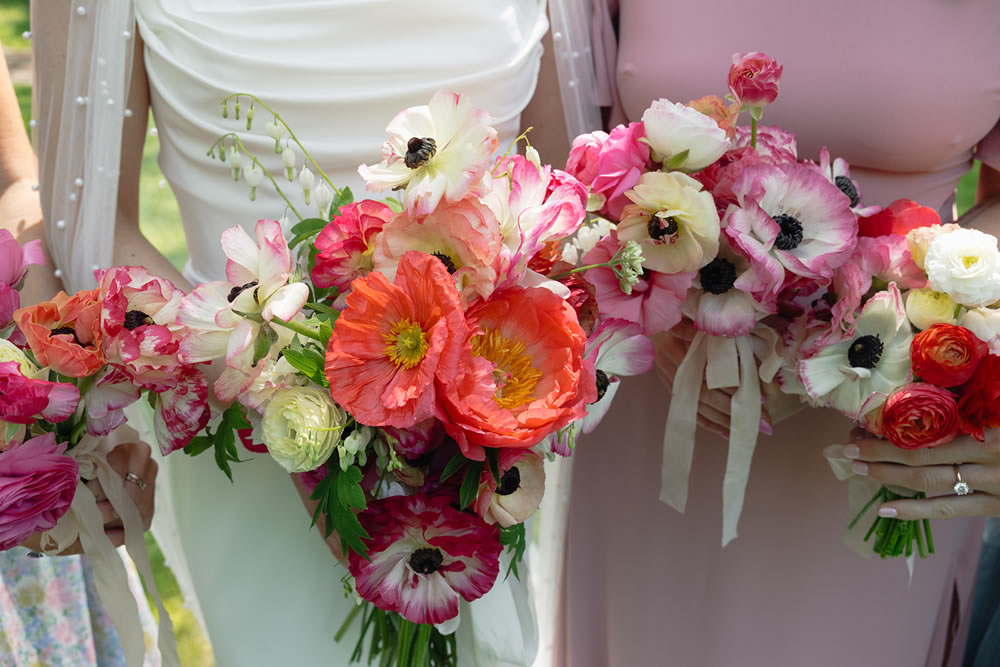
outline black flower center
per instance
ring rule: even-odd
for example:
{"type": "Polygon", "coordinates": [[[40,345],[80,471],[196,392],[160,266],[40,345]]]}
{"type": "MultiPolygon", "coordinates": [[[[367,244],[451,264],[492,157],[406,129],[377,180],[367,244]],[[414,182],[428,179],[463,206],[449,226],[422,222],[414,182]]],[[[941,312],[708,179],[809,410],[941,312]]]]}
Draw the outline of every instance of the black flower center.
{"type": "Polygon", "coordinates": [[[63,326],[51,330],[51,335],[69,335],[73,337],[73,342],[81,347],[86,347],[78,338],[74,328],[67,326],[63,326]]]}
{"type": "Polygon", "coordinates": [[[152,324],[152,320],[149,315],[139,310],[130,310],[125,315],[123,326],[130,331],[144,325],[152,324]]]}
{"type": "Polygon", "coordinates": [[[444,253],[440,252],[436,252],[431,255],[436,258],[444,265],[447,270],[449,274],[453,274],[458,270],[450,256],[444,253]]]}
{"type": "Polygon", "coordinates": [[[702,286],[705,291],[716,295],[723,294],[733,287],[736,279],[736,269],[734,264],[726,258],[718,257],[700,270],[699,274],[702,286]]]}
{"type": "Polygon", "coordinates": [[[510,495],[517,491],[520,485],[520,474],[519,469],[515,466],[505,471],[501,477],[500,483],[496,490],[496,494],[504,496],[510,495]]]}
{"type": "Polygon", "coordinates": [[[879,361],[884,349],[884,345],[877,335],[865,335],[854,340],[851,344],[848,351],[848,360],[852,367],[857,367],[869,369],[875,368],[879,361]]]}
{"type": "Polygon", "coordinates": [[[604,371],[597,369],[595,373],[597,393],[597,398],[595,403],[603,398],[609,386],[610,381],[607,375],[604,371]]]}
{"type": "Polygon", "coordinates": [[[654,240],[659,240],[671,237],[677,233],[679,228],[677,220],[672,216],[664,218],[654,215],[650,219],[647,225],[647,229],[650,237],[654,240]]]}
{"type": "Polygon", "coordinates": [[[856,186],[851,179],[842,175],[840,176],[836,176],[834,180],[835,185],[850,199],[851,207],[856,207],[860,201],[856,186]]]}
{"type": "Polygon", "coordinates": [[[419,574],[429,575],[441,568],[443,561],[443,557],[439,549],[435,548],[421,548],[412,553],[409,559],[409,565],[412,570],[419,574]]]}
{"type": "Polygon", "coordinates": [[[232,303],[244,290],[254,287],[258,285],[258,281],[252,281],[241,286],[233,287],[227,297],[228,302],[232,303]]]}
{"type": "Polygon", "coordinates": [[[411,169],[415,169],[427,163],[436,152],[436,143],[434,139],[429,137],[420,138],[416,137],[411,137],[407,143],[407,152],[404,158],[404,162],[407,167],[411,169]]]}
{"type": "Polygon", "coordinates": [[[780,225],[780,230],[775,240],[774,244],[779,250],[788,251],[794,249],[799,246],[803,239],[803,227],[801,222],[794,217],[786,214],[780,214],[772,219],[780,225]]]}

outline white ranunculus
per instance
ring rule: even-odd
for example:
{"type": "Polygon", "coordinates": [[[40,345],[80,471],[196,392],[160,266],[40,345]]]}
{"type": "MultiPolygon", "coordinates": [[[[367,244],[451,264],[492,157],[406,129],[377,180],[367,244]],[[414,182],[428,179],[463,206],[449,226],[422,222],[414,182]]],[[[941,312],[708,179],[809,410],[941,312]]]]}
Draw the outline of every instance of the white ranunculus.
{"type": "Polygon", "coordinates": [[[937,324],[956,324],[955,312],[957,305],[949,295],[926,288],[911,289],[907,294],[905,307],[908,320],[917,328],[923,330],[937,324]]]}
{"type": "Polygon", "coordinates": [[[263,441],[272,457],[288,472],[304,472],[312,470],[325,463],[333,452],[341,438],[341,431],[347,417],[343,409],[336,405],[326,391],[313,387],[289,387],[275,393],[265,409],[261,425],[263,441]]]}
{"type": "Polygon", "coordinates": [[[682,104],[670,102],[666,99],[658,99],[643,113],[642,120],[649,145],[666,161],[688,151],[687,158],[682,165],[675,165],[687,171],[694,171],[705,168],[720,158],[730,147],[731,143],[724,130],[720,128],[714,119],[682,104]]]}
{"type": "Polygon", "coordinates": [[[969,307],[987,306],[1000,300],[1000,255],[997,238],[974,229],[958,229],[950,233],[937,235],[929,244],[924,262],[930,287],[936,291],[946,293],[959,303],[969,307]]]}
{"type": "Polygon", "coordinates": [[[961,227],[958,224],[950,223],[944,225],[934,225],[916,228],[908,232],[906,235],[907,244],[915,264],[922,270],[925,270],[924,261],[929,245],[938,235],[949,233],[961,227]]]}
{"type": "Polygon", "coordinates": [[[976,336],[988,344],[990,348],[990,352],[995,355],[1000,355],[1000,310],[987,308],[978,308],[969,310],[961,315],[958,320],[958,325],[966,328],[973,332],[976,336]]]}

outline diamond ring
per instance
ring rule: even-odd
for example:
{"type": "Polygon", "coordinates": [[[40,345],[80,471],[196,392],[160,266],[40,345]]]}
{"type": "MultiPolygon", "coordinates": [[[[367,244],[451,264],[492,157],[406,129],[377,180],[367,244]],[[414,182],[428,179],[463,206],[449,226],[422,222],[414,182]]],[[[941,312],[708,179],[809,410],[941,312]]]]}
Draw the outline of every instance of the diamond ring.
{"type": "Polygon", "coordinates": [[[959,465],[955,463],[954,467],[956,478],[957,480],[953,488],[956,495],[963,496],[972,493],[972,491],[968,484],[963,480],[960,472],[959,465]]]}

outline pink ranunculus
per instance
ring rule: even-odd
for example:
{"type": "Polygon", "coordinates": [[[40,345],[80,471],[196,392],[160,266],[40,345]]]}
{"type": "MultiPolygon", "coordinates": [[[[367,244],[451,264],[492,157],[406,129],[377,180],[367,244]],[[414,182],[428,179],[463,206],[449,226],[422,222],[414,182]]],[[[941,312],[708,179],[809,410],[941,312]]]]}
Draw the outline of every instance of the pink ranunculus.
{"type": "Polygon", "coordinates": [[[642,123],[633,122],[626,126],[619,126],[613,129],[601,149],[598,159],[597,174],[591,184],[592,191],[605,197],[605,203],[600,212],[616,220],[621,216],[622,209],[630,203],[625,193],[636,184],[649,163],[649,147],[639,140],[645,137],[642,123]]]}
{"type": "Polygon", "coordinates": [[[584,184],[590,186],[598,174],[599,157],[603,146],[609,138],[608,133],[601,131],[593,131],[595,132],[582,134],[575,138],[567,160],[566,171],[584,184]]]}
{"type": "Polygon", "coordinates": [[[40,240],[31,241],[23,245],[17,242],[11,233],[4,229],[0,229],[0,284],[17,288],[29,265],[44,265],[44,253],[42,249],[40,240]]]}
{"type": "Polygon", "coordinates": [[[52,529],[69,508],[72,502],[78,482],[78,465],[75,460],[65,455],[66,443],[57,444],[53,433],[46,433],[0,452],[0,551],[9,549],[20,544],[30,533],[52,529]]]}
{"type": "MultiPolygon", "coordinates": [[[[688,290],[695,276],[694,272],[669,275],[654,271],[645,271],[633,287],[630,295],[622,291],[619,281],[611,268],[589,269],[584,276],[594,287],[598,310],[602,317],[621,319],[638,324],[646,335],[651,336],[659,332],[669,330],[679,322],[682,316],[681,309],[688,290]]],[[[617,234],[613,231],[602,239],[583,259],[583,265],[607,263],[619,249],[617,234]]]]}
{"type": "Polygon", "coordinates": [[[492,588],[499,572],[499,555],[501,551],[498,528],[487,524],[477,515],[457,510],[451,506],[452,499],[449,495],[434,496],[415,495],[389,497],[373,501],[358,517],[370,537],[366,542],[370,561],[351,551],[349,555],[351,574],[355,577],[358,594],[381,609],[396,612],[411,622],[431,624],[441,623],[457,616],[460,599],[471,601],[479,598],[492,588]]]}
{"type": "Polygon", "coordinates": [[[186,366],[181,369],[175,386],[167,391],[160,394],[154,418],[154,428],[163,456],[186,446],[194,436],[206,426],[211,416],[211,412],[208,400],[208,380],[202,371],[192,366],[186,366]]]}
{"type": "Polygon", "coordinates": [[[704,169],[692,175],[692,178],[701,182],[705,189],[711,193],[715,202],[720,218],[724,215],[730,204],[737,204],[737,197],[733,189],[734,184],[739,178],[745,169],[763,162],[759,154],[747,145],[731,149],[718,160],[704,169]]]}
{"type": "Polygon", "coordinates": [[[106,271],[97,271],[102,305],[101,322],[105,355],[109,361],[120,363],[139,386],[161,392],[173,384],[176,370],[180,364],[179,353],[179,339],[173,332],[180,304],[184,294],[169,281],[150,274],[144,267],[115,267],[106,271]]]}
{"type": "Polygon", "coordinates": [[[318,252],[312,274],[313,282],[320,287],[336,287],[342,291],[349,290],[351,281],[368,273],[373,270],[372,255],[375,236],[391,218],[393,214],[391,208],[381,202],[367,199],[342,207],[339,214],[320,232],[315,241],[318,252]]]}
{"type": "MultiPolygon", "coordinates": [[[[757,142],[755,150],[763,162],[776,165],[797,162],[797,145],[795,135],[776,126],[766,126],[762,125],[758,127],[757,142]]],[[[733,142],[733,148],[750,147],[751,129],[746,126],[737,126],[733,142]]]]}
{"type": "Polygon", "coordinates": [[[733,61],[728,78],[729,89],[732,96],[744,108],[759,109],[773,102],[778,95],[779,83],[783,67],[764,53],[755,51],[743,54],[733,54],[733,61]]]}
{"type": "MultiPolygon", "coordinates": [[[[646,335],[651,336],[659,332],[669,330],[679,322],[682,316],[681,308],[696,273],[666,274],[654,271],[645,271],[627,295],[622,290],[619,281],[611,268],[589,269],[585,274],[586,278],[594,287],[598,310],[602,317],[621,319],[638,324],[646,335]]],[[[602,239],[583,259],[583,265],[607,263],[619,249],[617,234],[613,231],[602,239]]]]}
{"type": "Polygon", "coordinates": [[[52,423],[64,421],[74,413],[80,398],[79,390],[74,385],[67,383],[53,382],[25,377],[18,361],[0,362],[0,421],[16,424],[32,424],[37,418],[52,423]]]}

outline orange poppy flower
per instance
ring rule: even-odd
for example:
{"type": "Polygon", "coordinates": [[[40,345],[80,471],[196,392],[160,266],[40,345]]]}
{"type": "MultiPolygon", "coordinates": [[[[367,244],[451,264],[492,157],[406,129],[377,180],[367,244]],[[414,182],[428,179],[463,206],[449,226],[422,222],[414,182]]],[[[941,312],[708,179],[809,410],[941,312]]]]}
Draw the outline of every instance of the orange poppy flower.
{"type": "Polygon", "coordinates": [[[470,336],[454,281],[442,262],[432,255],[411,251],[404,254],[398,266],[394,285],[381,273],[376,271],[353,281],[351,293],[346,297],[347,307],[337,318],[326,352],[325,372],[333,399],[364,425],[408,428],[434,415],[436,400],[435,380],[456,374],[463,347],[470,336]]]}
{"type": "Polygon", "coordinates": [[[444,376],[439,387],[440,412],[438,416],[467,457],[480,460],[484,458],[483,447],[530,448],[557,430],[584,416],[587,404],[598,400],[593,364],[584,359],[586,335],[580,326],[573,308],[561,298],[547,289],[515,287],[494,292],[490,299],[470,309],[466,316],[475,330],[458,372],[444,376]]]}
{"type": "Polygon", "coordinates": [[[101,346],[101,305],[99,290],[95,289],[68,296],[61,291],[50,301],[23,308],[14,313],[14,319],[39,363],[54,370],[61,375],[72,377],[84,377],[96,374],[105,364],[105,358],[101,346]]]}

